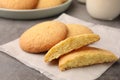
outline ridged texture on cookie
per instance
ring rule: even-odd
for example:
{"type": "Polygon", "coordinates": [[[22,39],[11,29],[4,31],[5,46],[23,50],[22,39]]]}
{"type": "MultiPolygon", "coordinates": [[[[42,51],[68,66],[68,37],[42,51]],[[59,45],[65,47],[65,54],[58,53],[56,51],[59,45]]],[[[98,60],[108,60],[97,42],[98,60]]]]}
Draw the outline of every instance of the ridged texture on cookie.
{"type": "Polygon", "coordinates": [[[76,36],[76,35],[85,34],[89,34],[93,33],[93,31],[87,27],[83,25],[77,24],[66,24],[68,28],[68,33],[67,37],[76,36]]]}
{"type": "Polygon", "coordinates": [[[0,4],[1,8],[14,9],[32,9],[36,7],[37,6],[38,0],[0,0],[0,4]]]}
{"type": "Polygon", "coordinates": [[[67,28],[65,24],[58,21],[46,21],[48,22],[44,22],[36,25],[32,27],[26,31],[22,34],[19,41],[20,43],[20,47],[25,51],[32,53],[37,53],[47,51],[56,44],[62,40],[64,40],[66,38],[67,34],[67,28]]]}
{"type": "Polygon", "coordinates": [[[77,50],[73,51],[66,55],[63,55],[59,60],[59,69],[63,71],[64,70],[76,67],[89,66],[90,65],[109,62],[114,62],[118,60],[118,59],[112,52],[105,50],[97,48],[91,47],[84,47],[82,48],[81,48],[77,50]]]}
{"type": "Polygon", "coordinates": [[[62,4],[68,0],[39,0],[37,7],[38,8],[48,8],[57,6],[61,4],[62,4]]]}
{"type": "Polygon", "coordinates": [[[45,62],[49,62],[53,60],[54,59],[56,59],[63,55],[69,53],[67,52],[71,52],[71,51],[79,48],[87,45],[94,42],[98,41],[100,39],[99,35],[93,34],[81,34],[83,35],[74,36],[66,39],[60,42],[54,46],[49,50],[45,56],[45,62]]]}

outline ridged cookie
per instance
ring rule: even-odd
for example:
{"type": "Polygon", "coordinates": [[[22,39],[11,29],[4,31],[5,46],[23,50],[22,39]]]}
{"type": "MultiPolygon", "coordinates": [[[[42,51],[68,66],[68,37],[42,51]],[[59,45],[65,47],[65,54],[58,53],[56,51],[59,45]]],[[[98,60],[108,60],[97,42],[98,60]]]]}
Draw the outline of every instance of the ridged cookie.
{"type": "Polygon", "coordinates": [[[45,62],[49,62],[60,57],[61,56],[70,52],[73,50],[77,49],[90,44],[99,40],[100,39],[99,35],[93,34],[81,34],[83,35],[74,36],[66,39],[60,42],[54,46],[49,50],[45,56],[44,60],[45,58],[45,62]]]}
{"type": "Polygon", "coordinates": [[[39,0],[37,7],[38,8],[48,8],[57,6],[64,3],[64,2],[68,0],[39,0]]]}
{"type": "Polygon", "coordinates": [[[64,40],[66,38],[67,34],[67,28],[65,24],[58,21],[46,21],[48,22],[44,22],[36,25],[32,27],[26,31],[22,34],[19,41],[20,45],[20,46],[24,51],[32,53],[38,53],[42,52],[47,51],[56,44],[62,40],[64,40]]]}
{"type": "Polygon", "coordinates": [[[0,4],[1,8],[14,9],[32,9],[36,7],[37,6],[38,0],[0,0],[0,4]]]}
{"type": "Polygon", "coordinates": [[[73,51],[66,55],[62,55],[64,56],[60,57],[59,62],[59,69],[63,71],[67,69],[73,68],[76,67],[80,67],[87,66],[95,64],[103,63],[110,62],[114,62],[118,60],[118,59],[112,52],[105,50],[97,48],[91,47],[85,47],[81,48],[77,50],[73,51]]]}
{"type": "Polygon", "coordinates": [[[67,37],[76,36],[76,35],[85,34],[89,34],[93,33],[93,31],[87,27],[83,25],[77,24],[66,24],[68,28],[68,33],[67,37]]]}

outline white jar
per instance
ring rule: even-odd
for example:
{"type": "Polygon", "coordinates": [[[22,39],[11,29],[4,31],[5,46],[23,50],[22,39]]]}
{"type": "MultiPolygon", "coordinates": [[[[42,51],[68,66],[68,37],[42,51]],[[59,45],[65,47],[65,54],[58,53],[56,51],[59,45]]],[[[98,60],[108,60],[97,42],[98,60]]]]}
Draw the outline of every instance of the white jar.
{"type": "Polygon", "coordinates": [[[120,16],[120,0],[87,0],[86,2],[88,13],[93,17],[98,19],[107,20],[111,20],[115,19],[119,14],[120,16]]]}
{"type": "Polygon", "coordinates": [[[82,3],[86,3],[86,0],[77,0],[82,3]]]}

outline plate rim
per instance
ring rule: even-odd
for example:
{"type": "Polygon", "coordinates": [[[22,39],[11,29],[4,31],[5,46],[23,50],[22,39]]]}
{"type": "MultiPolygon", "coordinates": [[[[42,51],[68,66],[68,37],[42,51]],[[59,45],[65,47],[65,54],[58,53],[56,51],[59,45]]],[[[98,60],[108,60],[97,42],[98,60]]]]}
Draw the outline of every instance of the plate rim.
{"type": "Polygon", "coordinates": [[[71,0],[67,0],[66,2],[60,5],[53,7],[41,9],[32,9],[24,10],[20,10],[10,9],[0,8],[0,11],[4,11],[17,12],[27,12],[40,11],[44,11],[57,8],[64,6],[67,4],[71,3],[73,1],[71,0]]]}

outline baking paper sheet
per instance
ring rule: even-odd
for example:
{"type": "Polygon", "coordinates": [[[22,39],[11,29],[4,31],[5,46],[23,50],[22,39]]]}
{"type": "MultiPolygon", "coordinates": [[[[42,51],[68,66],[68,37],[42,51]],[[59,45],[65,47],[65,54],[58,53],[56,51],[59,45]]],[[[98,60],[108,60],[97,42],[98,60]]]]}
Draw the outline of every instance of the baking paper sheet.
{"type": "MultiPolygon", "coordinates": [[[[39,71],[51,79],[56,80],[93,80],[101,76],[112,64],[113,63],[104,64],[100,64],[87,67],[81,68],[76,68],[68,70],[61,72],[58,68],[57,64],[48,64],[44,62],[44,54],[30,54],[25,52],[21,50],[19,46],[18,39],[15,40],[10,42],[6,44],[0,46],[0,51],[2,51],[15,58],[26,65],[38,71],[39,71]]],[[[95,32],[95,33],[100,35],[101,39],[100,41],[96,43],[91,45],[96,47],[106,49],[112,51],[115,55],[120,56],[120,38],[119,33],[120,35],[120,29],[111,28],[107,26],[97,24],[86,22],[76,18],[70,16],[66,14],[62,14],[57,20],[61,21],[65,23],[73,23],[82,24],[87,26],[95,32]]]]}

